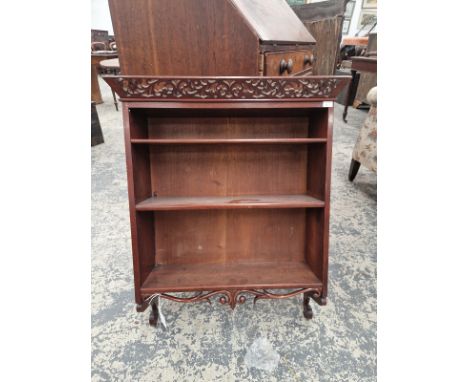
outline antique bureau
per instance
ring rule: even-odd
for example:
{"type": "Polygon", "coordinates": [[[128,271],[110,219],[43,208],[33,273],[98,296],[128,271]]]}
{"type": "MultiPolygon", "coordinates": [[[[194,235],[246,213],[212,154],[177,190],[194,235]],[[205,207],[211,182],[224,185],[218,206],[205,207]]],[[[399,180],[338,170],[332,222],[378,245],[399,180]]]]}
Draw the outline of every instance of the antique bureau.
{"type": "Polygon", "coordinates": [[[257,76],[296,75],[307,74],[312,68],[315,40],[289,6],[284,0],[109,0],[114,31],[119,53],[121,73],[127,75],[200,75],[220,76],[224,75],[257,76]]]}

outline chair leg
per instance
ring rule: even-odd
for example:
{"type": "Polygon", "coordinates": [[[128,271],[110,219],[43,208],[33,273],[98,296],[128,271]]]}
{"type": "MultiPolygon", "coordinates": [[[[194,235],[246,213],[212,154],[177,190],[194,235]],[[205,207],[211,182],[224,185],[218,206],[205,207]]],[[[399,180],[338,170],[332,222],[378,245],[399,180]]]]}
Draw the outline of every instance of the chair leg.
{"type": "Polygon", "coordinates": [[[361,165],[360,162],[357,161],[353,159],[351,161],[348,177],[349,181],[351,181],[352,182],[356,176],[361,165]]]}
{"type": "Polygon", "coordinates": [[[117,112],[119,110],[118,107],[118,103],[116,99],[115,91],[112,88],[112,93],[114,101],[114,104],[117,112]]]}

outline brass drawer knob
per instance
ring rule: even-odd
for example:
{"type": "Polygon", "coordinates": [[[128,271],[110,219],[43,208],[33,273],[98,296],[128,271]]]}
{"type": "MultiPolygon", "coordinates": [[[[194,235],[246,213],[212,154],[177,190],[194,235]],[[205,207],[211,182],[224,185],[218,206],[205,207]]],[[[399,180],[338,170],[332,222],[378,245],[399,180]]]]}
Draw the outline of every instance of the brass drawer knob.
{"type": "Polygon", "coordinates": [[[282,59],[280,63],[279,71],[281,75],[282,74],[286,71],[289,73],[291,73],[293,69],[293,60],[289,58],[287,62],[285,59],[282,59]]]}
{"type": "Polygon", "coordinates": [[[314,60],[314,59],[313,55],[305,55],[304,58],[304,66],[308,65],[308,64],[312,65],[312,64],[314,60]]]}

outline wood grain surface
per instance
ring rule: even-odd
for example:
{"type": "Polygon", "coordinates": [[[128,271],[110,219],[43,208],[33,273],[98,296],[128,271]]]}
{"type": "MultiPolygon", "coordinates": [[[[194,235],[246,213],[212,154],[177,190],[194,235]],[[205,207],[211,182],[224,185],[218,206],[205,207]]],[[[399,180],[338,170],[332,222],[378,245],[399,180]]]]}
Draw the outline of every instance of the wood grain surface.
{"type": "Polygon", "coordinates": [[[158,265],[151,273],[141,288],[142,293],[148,295],[158,292],[166,292],[226,289],[230,288],[247,289],[269,289],[284,288],[321,287],[322,283],[320,281],[305,262],[241,262],[234,264],[226,264],[158,265]]]}
{"type": "Polygon", "coordinates": [[[137,204],[136,209],[140,211],[188,210],[219,209],[265,208],[307,208],[324,207],[324,202],[308,195],[244,195],[246,196],[228,197],[210,197],[206,196],[200,197],[172,197],[162,196],[149,198],[137,204]]]}

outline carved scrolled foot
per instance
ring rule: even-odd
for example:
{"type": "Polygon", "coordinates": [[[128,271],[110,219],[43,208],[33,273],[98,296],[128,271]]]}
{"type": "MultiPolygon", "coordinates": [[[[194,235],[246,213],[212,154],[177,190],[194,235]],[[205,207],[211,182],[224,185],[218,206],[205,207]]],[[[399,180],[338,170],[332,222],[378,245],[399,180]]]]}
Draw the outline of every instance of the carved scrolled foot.
{"type": "Polygon", "coordinates": [[[151,310],[149,318],[149,324],[152,326],[156,327],[158,322],[158,308],[155,302],[151,303],[151,310]]]}
{"type": "Polygon", "coordinates": [[[312,319],[313,317],[313,311],[309,303],[310,301],[310,297],[305,293],[304,292],[303,303],[303,313],[305,318],[308,319],[312,319]]]}
{"type": "Polygon", "coordinates": [[[312,299],[319,305],[321,306],[325,306],[327,303],[327,298],[320,295],[311,295],[312,299]]]}
{"type": "Polygon", "coordinates": [[[142,313],[140,312],[144,312],[148,307],[148,303],[146,302],[141,303],[143,304],[137,304],[136,307],[136,311],[142,313]]]}

